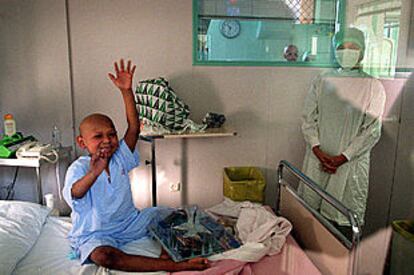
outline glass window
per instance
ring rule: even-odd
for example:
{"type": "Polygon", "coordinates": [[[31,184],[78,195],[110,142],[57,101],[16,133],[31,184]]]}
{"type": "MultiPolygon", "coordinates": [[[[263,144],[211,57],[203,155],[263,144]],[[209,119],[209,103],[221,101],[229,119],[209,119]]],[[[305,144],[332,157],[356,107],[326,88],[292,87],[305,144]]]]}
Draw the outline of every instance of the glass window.
{"type": "Polygon", "coordinates": [[[276,65],[315,66],[330,67],[335,63],[332,51],[332,37],[343,21],[344,16],[338,12],[343,12],[343,1],[337,0],[194,0],[194,45],[193,54],[194,64],[251,65],[276,65]]]}
{"type": "Polygon", "coordinates": [[[402,6],[401,0],[391,0],[379,3],[377,2],[364,3],[357,6],[357,15],[354,23],[356,27],[364,31],[366,38],[366,49],[363,63],[364,71],[373,76],[391,77],[395,74],[397,62],[398,46],[400,27],[401,8],[402,6]]]}

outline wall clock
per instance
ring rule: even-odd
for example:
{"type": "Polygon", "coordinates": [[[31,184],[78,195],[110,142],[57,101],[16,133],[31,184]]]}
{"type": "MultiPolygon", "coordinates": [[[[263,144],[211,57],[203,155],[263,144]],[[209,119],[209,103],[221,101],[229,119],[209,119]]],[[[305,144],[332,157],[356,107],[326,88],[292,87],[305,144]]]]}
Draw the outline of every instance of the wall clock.
{"type": "Polygon", "coordinates": [[[228,20],[224,20],[220,25],[220,31],[223,36],[230,39],[233,38],[237,37],[240,34],[241,28],[240,22],[238,20],[230,19],[226,19],[228,20]]]}

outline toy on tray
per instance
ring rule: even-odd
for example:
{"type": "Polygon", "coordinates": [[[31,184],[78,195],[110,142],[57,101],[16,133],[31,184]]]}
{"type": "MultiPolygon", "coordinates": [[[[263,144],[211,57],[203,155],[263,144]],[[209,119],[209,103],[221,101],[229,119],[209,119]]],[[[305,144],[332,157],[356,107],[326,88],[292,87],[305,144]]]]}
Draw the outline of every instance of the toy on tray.
{"type": "Polygon", "coordinates": [[[194,206],[176,210],[160,222],[154,223],[150,225],[149,229],[153,236],[158,239],[164,248],[169,254],[173,260],[177,262],[197,257],[203,257],[233,249],[240,247],[240,242],[221,225],[214,220],[211,216],[194,206]]]}

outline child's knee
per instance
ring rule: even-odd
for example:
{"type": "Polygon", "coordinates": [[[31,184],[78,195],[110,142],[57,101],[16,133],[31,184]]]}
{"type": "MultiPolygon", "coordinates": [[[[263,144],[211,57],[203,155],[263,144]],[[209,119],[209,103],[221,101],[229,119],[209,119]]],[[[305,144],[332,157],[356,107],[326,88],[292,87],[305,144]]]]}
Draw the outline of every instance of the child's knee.
{"type": "Polygon", "coordinates": [[[90,254],[90,258],[95,264],[108,268],[112,268],[116,267],[120,259],[120,254],[118,250],[112,247],[105,246],[107,247],[98,247],[90,254]]]}

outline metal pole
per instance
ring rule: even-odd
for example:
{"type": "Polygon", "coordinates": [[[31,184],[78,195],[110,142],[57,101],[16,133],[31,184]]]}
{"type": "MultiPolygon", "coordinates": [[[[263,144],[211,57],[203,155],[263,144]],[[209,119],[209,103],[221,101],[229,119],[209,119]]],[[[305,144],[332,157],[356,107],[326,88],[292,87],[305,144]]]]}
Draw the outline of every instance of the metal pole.
{"type": "Polygon", "coordinates": [[[40,168],[40,164],[38,168],[37,166],[35,169],[36,170],[37,186],[38,198],[39,204],[43,204],[43,194],[41,182],[40,168]]]}
{"type": "Polygon", "coordinates": [[[157,206],[157,183],[156,164],[156,156],[155,139],[151,139],[151,161],[152,179],[152,205],[153,207],[157,206]]]}
{"type": "Polygon", "coordinates": [[[17,179],[19,168],[19,166],[16,166],[14,177],[12,182],[7,188],[6,200],[10,200],[13,199],[14,195],[14,187],[17,179]]]}

